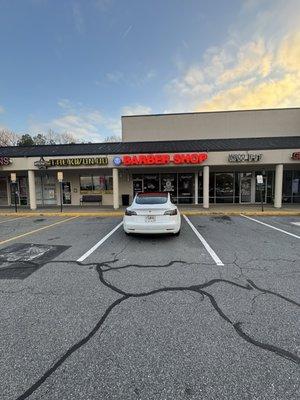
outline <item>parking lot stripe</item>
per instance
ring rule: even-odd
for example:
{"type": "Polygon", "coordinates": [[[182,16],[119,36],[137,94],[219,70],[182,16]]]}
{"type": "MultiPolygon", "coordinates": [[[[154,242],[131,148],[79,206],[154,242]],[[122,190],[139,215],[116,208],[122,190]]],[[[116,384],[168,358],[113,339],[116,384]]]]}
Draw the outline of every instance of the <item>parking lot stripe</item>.
{"type": "Polygon", "coordinates": [[[2,241],[0,241],[0,245],[7,243],[11,241],[16,240],[21,238],[35,233],[52,227],[57,225],[74,219],[79,217],[70,217],[72,218],[68,218],[43,227],[25,233],[2,241]]]}
{"type": "Polygon", "coordinates": [[[122,226],[123,222],[121,222],[105,236],[98,242],[89,250],[80,257],[77,261],[78,262],[82,262],[88,257],[99,247],[116,231],[122,226]]]}
{"type": "Polygon", "coordinates": [[[195,227],[188,218],[184,215],[183,216],[184,218],[196,235],[200,241],[201,241],[205,248],[218,266],[224,266],[223,262],[220,259],[217,255],[204,238],[195,227]]]}
{"type": "Polygon", "coordinates": [[[300,227],[300,222],[291,222],[291,224],[295,225],[300,227]]]}
{"type": "Polygon", "coordinates": [[[28,216],[24,217],[26,216],[22,217],[18,217],[10,219],[4,221],[0,221],[0,224],[7,223],[5,222],[15,221],[21,219],[28,218],[28,216]]]}
{"type": "Polygon", "coordinates": [[[290,236],[294,237],[298,239],[300,239],[300,236],[294,234],[289,232],[273,226],[264,222],[258,220],[248,216],[241,214],[239,214],[243,217],[258,223],[273,229],[281,232],[290,236]]]}

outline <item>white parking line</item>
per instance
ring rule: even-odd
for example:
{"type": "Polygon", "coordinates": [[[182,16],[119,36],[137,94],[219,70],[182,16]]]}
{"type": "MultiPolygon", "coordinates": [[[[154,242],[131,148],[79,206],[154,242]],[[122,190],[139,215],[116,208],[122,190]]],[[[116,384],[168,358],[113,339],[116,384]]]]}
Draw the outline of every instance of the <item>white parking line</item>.
{"type": "Polygon", "coordinates": [[[99,247],[116,231],[122,226],[123,222],[121,222],[112,230],[98,242],[89,250],[80,257],[77,261],[78,262],[82,262],[88,257],[99,247]]]}
{"type": "Polygon", "coordinates": [[[23,216],[25,217],[18,217],[10,219],[4,220],[5,221],[0,221],[0,224],[6,223],[7,222],[14,221],[26,218],[28,218],[28,216],[23,216]]]}
{"type": "Polygon", "coordinates": [[[273,229],[279,231],[288,235],[294,237],[298,239],[300,239],[300,236],[294,234],[281,229],[273,226],[264,222],[258,220],[248,216],[241,214],[239,214],[243,217],[256,222],[263,225],[273,229]]]}
{"type": "Polygon", "coordinates": [[[196,235],[200,241],[201,241],[205,248],[218,266],[224,266],[223,262],[220,259],[217,255],[204,238],[195,227],[191,222],[186,216],[187,215],[183,215],[184,218],[196,235]]]}
{"type": "Polygon", "coordinates": [[[291,224],[295,225],[300,227],[300,222],[291,222],[291,224]]]}

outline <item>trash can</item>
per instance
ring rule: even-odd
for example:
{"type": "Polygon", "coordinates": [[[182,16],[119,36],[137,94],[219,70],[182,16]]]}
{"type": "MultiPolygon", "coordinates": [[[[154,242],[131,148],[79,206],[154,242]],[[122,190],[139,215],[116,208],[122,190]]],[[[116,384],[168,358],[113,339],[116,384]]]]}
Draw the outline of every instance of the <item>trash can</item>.
{"type": "Polygon", "coordinates": [[[129,194],[122,194],[122,206],[129,206],[129,194]]]}

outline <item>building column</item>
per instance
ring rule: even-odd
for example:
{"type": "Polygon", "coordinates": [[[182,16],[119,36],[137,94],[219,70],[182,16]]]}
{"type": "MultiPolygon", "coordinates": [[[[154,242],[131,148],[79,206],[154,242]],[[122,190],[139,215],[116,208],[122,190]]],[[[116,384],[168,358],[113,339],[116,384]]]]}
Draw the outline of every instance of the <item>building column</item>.
{"type": "Polygon", "coordinates": [[[119,207],[119,183],[118,170],[117,168],[113,168],[113,207],[114,209],[118,209],[119,207]]]}
{"type": "Polygon", "coordinates": [[[203,169],[203,208],[209,208],[209,166],[204,166],[203,169]]]}
{"type": "Polygon", "coordinates": [[[195,205],[198,205],[198,179],[199,173],[197,170],[195,173],[195,185],[194,183],[195,191],[195,205]]]}
{"type": "Polygon", "coordinates": [[[277,166],[276,164],[275,175],[275,190],[274,207],[277,208],[281,208],[282,204],[282,195],[283,175],[283,164],[278,164],[277,166]]]}
{"type": "Polygon", "coordinates": [[[30,208],[32,210],[34,210],[37,208],[36,203],[36,196],[35,179],[35,175],[34,171],[30,170],[28,172],[29,194],[30,208]]]}

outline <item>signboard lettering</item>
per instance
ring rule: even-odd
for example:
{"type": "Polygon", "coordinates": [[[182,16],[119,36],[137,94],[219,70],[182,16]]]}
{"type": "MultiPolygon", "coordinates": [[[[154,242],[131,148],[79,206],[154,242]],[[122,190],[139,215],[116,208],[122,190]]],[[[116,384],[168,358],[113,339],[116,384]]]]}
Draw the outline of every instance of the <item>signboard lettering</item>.
{"type": "Polygon", "coordinates": [[[80,166],[107,165],[108,163],[108,158],[106,157],[86,158],[82,158],[77,158],[56,159],[50,159],[49,162],[49,167],[63,167],[80,166]]]}
{"type": "Polygon", "coordinates": [[[261,161],[263,155],[258,153],[233,153],[228,155],[228,161],[231,162],[257,162],[261,161]]]}
{"type": "Polygon", "coordinates": [[[0,166],[7,166],[11,164],[12,163],[10,158],[8,157],[0,157],[0,166]]]}
{"type": "Polygon", "coordinates": [[[300,161],[300,152],[293,152],[291,158],[294,160],[300,161]]]}
{"type": "Polygon", "coordinates": [[[171,163],[179,165],[180,164],[199,164],[205,161],[208,157],[207,153],[178,153],[173,155],[167,154],[153,154],[131,155],[126,155],[122,157],[122,162],[125,166],[142,165],[166,165],[171,163]]]}

